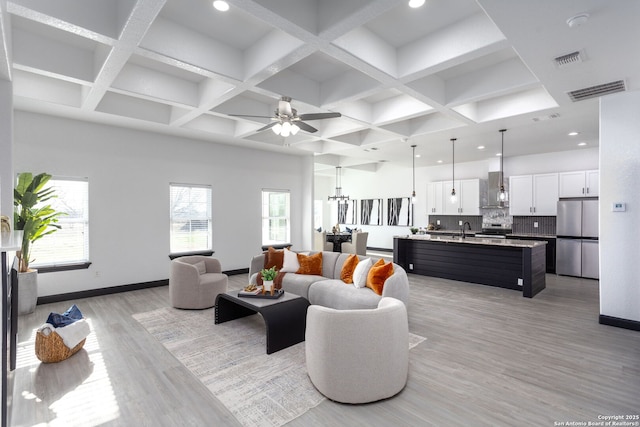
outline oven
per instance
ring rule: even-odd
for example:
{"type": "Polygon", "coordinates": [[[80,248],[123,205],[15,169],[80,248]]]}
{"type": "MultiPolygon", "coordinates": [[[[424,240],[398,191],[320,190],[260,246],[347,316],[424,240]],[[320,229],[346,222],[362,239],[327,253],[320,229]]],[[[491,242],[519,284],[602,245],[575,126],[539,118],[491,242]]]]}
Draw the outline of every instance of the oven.
{"type": "Polygon", "coordinates": [[[506,239],[507,235],[512,233],[512,229],[503,227],[503,226],[499,224],[497,225],[488,225],[483,227],[481,232],[475,234],[475,237],[485,238],[502,239],[506,239]]]}

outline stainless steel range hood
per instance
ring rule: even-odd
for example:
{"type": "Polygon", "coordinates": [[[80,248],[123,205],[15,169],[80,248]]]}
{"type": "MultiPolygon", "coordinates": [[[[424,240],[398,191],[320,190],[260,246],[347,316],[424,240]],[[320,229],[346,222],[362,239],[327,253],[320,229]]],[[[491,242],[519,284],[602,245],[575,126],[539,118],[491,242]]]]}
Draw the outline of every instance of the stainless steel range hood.
{"type": "MultiPolygon", "coordinates": [[[[486,208],[490,208],[497,209],[508,208],[508,202],[498,202],[498,194],[501,186],[503,182],[503,172],[488,172],[487,195],[487,205],[481,207],[486,208]]],[[[505,189],[508,191],[508,180],[504,182],[505,189]]]]}

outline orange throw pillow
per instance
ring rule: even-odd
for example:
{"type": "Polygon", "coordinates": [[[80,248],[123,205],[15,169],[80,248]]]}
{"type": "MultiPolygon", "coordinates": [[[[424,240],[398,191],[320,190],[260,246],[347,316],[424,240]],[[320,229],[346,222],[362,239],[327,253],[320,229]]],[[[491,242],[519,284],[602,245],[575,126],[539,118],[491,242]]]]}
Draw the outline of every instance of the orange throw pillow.
{"type": "Polygon", "coordinates": [[[347,257],[342,267],[340,278],[346,284],[353,284],[353,274],[356,267],[359,261],[357,254],[352,254],[347,257]]]}
{"type": "Polygon", "coordinates": [[[296,272],[297,274],[316,275],[322,276],[322,252],[318,252],[317,254],[311,255],[309,256],[301,254],[297,254],[298,261],[301,267],[296,272]]]}
{"type": "Polygon", "coordinates": [[[272,247],[269,247],[267,253],[265,254],[265,258],[264,269],[268,269],[275,266],[277,271],[281,270],[283,266],[284,256],[284,250],[277,250],[272,247]]]}
{"type": "Polygon", "coordinates": [[[382,295],[383,287],[386,280],[388,278],[392,275],[394,271],[393,267],[393,263],[389,262],[390,263],[385,264],[383,259],[379,259],[371,268],[368,273],[366,287],[370,288],[378,295],[382,295]]]}

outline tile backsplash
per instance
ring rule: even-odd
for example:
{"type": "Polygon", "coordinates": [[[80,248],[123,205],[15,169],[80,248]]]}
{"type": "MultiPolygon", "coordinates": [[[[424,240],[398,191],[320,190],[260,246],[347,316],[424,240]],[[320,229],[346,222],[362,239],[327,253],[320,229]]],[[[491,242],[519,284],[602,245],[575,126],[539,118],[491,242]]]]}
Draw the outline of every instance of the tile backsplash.
{"type": "Polygon", "coordinates": [[[512,229],[514,233],[536,234],[545,235],[556,235],[556,216],[514,216],[512,229]],[[536,222],[539,227],[534,227],[536,222]]]}
{"type": "Polygon", "coordinates": [[[556,216],[509,216],[504,209],[483,209],[483,216],[445,215],[429,215],[429,223],[434,225],[437,229],[446,230],[460,230],[459,221],[463,222],[468,221],[471,225],[471,230],[476,231],[480,231],[483,227],[483,223],[486,227],[490,224],[501,224],[503,228],[511,228],[513,233],[548,235],[556,235],[556,216]],[[441,222],[437,226],[437,221],[441,222]]]}
{"type": "Polygon", "coordinates": [[[462,215],[429,215],[429,223],[435,225],[436,229],[447,230],[458,230],[462,227],[459,225],[459,221],[465,222],[469,222],[471,226],[471,230],[477,231],[482,229],[482,216],[462,215]],[[436,225],[438,220],[440,221],[440,225],[436,225]]]}

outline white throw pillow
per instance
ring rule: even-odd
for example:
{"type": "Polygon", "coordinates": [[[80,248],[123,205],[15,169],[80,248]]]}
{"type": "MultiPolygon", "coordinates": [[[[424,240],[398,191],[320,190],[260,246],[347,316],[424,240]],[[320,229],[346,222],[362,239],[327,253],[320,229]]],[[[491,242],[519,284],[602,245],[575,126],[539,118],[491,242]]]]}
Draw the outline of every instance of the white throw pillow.
{"type": "Polygon", "coordinates": [[[285,248],[284,251],[283,268],[279,271],[284,272],[289,272],[293,273],[297,272],[300,267],[299,262],[297,257],[297,253],[291,251],[285,248]]]}
{"type": "Polygon", "coordinates": [[[368,259],[361,260],[357,265],[354,271],[353,276],[353,285],[357,288],[365,288],[366,284],[368,273],[372,266],[372,262],[370,258],[366,258],[368,259]]]}

